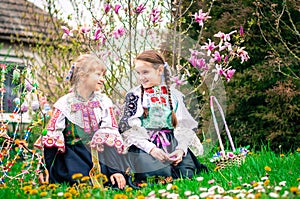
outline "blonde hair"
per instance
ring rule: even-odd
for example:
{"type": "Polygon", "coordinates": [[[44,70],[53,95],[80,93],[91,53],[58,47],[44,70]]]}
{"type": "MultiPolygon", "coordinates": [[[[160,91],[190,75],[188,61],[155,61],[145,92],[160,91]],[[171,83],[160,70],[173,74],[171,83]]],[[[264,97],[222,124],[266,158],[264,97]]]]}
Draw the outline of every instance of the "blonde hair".
{"type": "MultiPolygon", "coordinates": [[[[159,66],[161,65],[165,65],[165,60],[163,56],[158,52],[154,50],[148,50],[139,54],[135,59],[135,60],[139,60],[148,62],[152,64],[153,68],[158,69],[159,66]]],[[[172,123],[173,127],[176,127],[178,122],[177,119],[176,115],[173,109],[171,94],[170,89],[170,74],[168,70],[164,66],[164,70],[165,82],[167,87],[168,93],[168,98],[170,106],[170,108],[172,112],[172,123]]],[[[144,90],[143,86],[141,84],[141,101],[143,105],[143,100],[144,90]]],[[[144,108],[144,117],[147,118],[148,116],[148,109],[146,108],[144,108]]]]}
{"type": "Polygon", "coordinates": [[[75,86],[79,83],[80,79],[81,78],[89,74],[90,73],[95,71],[97,66],[102,66],[106,71],[106,67],[102,61],[94,54],[81,54],[76,60],[73,66],[74,66],[73,73],[70,79],[71,86],[75,86]]]}

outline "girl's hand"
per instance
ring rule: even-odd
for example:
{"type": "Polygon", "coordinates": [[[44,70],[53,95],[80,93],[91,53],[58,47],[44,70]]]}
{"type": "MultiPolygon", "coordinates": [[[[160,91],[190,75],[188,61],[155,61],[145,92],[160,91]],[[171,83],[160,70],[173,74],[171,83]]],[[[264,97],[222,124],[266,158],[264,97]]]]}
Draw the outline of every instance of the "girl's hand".
{"type": "Polygon", "coordinates": [[[116,173],[112,175],[111,174],[110,179],[112,184],[115,185],[113,184],[117,183],[119,189],[124,189],[124,188],[126,185],[126,181],[124,177],[121,173],[116,173]]]}
{"type": "Polygon", "coordinates": [[[169,161],[169,156],[162,150],[156,147],[155,146],[152,150],[151,148],[150,155],[151,155],[156,159],[162,162],[169,161]]]}
{"type": "Polygon", "coordinates": [[[184,153],[184,151],[180,149],[178,149],[174,151],[169,155],[169,158],[174,166],[177,166],[182,160],[184,153]]]}

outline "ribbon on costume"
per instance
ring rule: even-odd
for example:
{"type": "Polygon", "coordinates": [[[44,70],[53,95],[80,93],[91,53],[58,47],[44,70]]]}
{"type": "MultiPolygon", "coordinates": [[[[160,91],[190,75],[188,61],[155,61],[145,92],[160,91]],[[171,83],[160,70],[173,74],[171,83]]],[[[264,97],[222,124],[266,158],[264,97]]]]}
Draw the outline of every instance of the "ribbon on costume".
{"type": "Polygon", "coordinates": [[[172,131],[168,130],[161,130],[159,131],[155,131],[150,138],[151,142],[152,141],[156,140],[156,145],[158,148],[160,144],[161,144],[164,151],[167,152],[168,152],[166,148],[166,146],[169,146],[170,144],[170,143],[167,138],[166,135],[166,133],[170,133],[172,131]]]}
{"type": "Polygon", "coordinates": [[[98,130],[99,128],[96,118],[93,108],[100,107],[100,102],[98,101],[89,101],[88,103],[78,102],[80,103],[75,103],[71,105],[71,110],[75,112],[76,111],[81,110],[84,124],[84,132],[90,133],[91,131],[91,126],[94,132],[98,130]]]}

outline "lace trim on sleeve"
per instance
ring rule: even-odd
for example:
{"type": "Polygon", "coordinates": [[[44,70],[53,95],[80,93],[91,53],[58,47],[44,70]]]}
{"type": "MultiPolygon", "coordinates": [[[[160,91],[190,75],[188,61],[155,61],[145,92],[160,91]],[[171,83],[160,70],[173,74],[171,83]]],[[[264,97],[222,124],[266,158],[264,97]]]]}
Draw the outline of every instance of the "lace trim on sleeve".
{"type": "Polygon", "coordinates": [[[175,138],[178,142],[176,149],[182,149],[187,155],[187,149],[190,148],[190,149],[196,156],[204,154],[203,153],[203,147],[199,139],[193,130],[187,128],[181,127],[177,127],[176,129],[175,127],[174,134],[175,138]]]}
{"type": "Polygon", "coordinates": [[[124,150],[126,153],[132,144],[148,153],[155,145],[149,141],[150,139],[146,129],[142,127],[134,126],[122,134],[121,134],[123,138],[124,142],[124,150]]]}
{"type": "Polygon", "coordinates": [[[115,147],[117,149],[118,153],[120,153],[124,152],[124,145],[123,140],[120,134],[116,133],[112,133],[110,129],[105,129],[105,128],[97,131],[92,138],[91,142],[90,143],[91,147],[96,149],[97,151],[102,152],[104,151],[104,144],[111,147],[115,147]]]}

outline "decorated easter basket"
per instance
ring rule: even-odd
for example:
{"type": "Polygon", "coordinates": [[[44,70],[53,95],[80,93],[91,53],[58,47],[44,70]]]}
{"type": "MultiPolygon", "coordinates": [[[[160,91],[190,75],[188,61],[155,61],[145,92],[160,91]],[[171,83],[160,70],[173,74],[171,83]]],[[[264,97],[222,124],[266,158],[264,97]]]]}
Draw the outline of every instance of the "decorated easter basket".
{"type": "Polygon", "coordinates": [[[211,95],[210,100],[210,107],[213,119],[215,129],[217,134],[220,147],[221,151],[217,152],[213,156],[210,160],[211,162],[215,163],[218,169],[223,169],[226,167],[235,165],[240,166],[245,160],[246,156],[248,152],[248,147],[244,148],[235,148],[230,132],[226,122],[224,113],[216,97],[211,95]],[[217,106],[218,111],[219,111],[225,126],[225,128],[226,134],[230,143],[232,151],[225,151],[220,132],[215,114],[214,105],[214,101],[217,106]]]}

